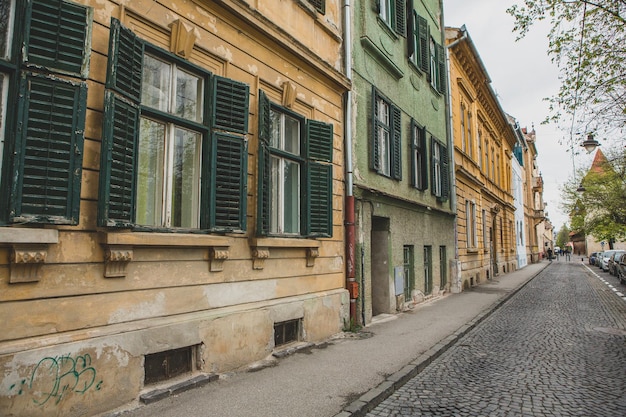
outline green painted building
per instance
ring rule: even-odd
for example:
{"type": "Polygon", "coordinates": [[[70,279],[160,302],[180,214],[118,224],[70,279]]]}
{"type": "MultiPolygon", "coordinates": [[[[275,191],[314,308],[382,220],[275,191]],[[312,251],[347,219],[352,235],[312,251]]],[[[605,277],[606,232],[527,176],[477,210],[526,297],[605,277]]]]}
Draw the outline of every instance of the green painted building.
{"type": "Polygon", "coordinates": [[[359,0],[354,3],[352,19],[352,126],[351,143],[353,159],[351,175],[355,209],[355,279],[360,289],[357,304],[359,322],[366,324],[379,314],[391,314],[409,309],[421,302],[451,290],[456,276],[454,184],[452,166],[453,161],[447,122],[447,74],[443,30],[442,3],[438,0],[359,0]]]}

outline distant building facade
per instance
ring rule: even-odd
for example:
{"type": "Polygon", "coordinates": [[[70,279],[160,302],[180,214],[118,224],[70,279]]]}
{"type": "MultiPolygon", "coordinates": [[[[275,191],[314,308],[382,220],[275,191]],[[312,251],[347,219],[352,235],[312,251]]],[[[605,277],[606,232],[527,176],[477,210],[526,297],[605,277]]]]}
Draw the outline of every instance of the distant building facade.
{"type": "Polygon", "coordinates": [[[463,28],[446,28],[446,41],[450,55],[451,105],[454,143],[457,207],[457,242],[464,289],[500,274],[517,268],[516,250],[515,207],[513,198],[511,158],[516,141],[516,136],[490,85],[490,79],[467,30],[463,28]]]}

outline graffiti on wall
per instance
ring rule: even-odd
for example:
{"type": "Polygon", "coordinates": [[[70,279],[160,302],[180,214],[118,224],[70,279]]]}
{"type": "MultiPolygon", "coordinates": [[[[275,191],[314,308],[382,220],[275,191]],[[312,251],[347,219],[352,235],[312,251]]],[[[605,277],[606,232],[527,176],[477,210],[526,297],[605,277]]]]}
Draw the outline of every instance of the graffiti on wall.
{"type": "Polygon", "coordinates": [[[72,393],[83,394],[90,390],[100,391],[103,381],[97,381],[97,371],[92,365],[91,356],[87,354],[74,356],[68,354],[57,357],[46,357],[40,360],[33,370],[29,378],[22,379],[19,383],[10,385],[9,391],[18,395],[32,395],[34,403],[40,406],[52,401],[57,404],[66,396],[72,393]]]}

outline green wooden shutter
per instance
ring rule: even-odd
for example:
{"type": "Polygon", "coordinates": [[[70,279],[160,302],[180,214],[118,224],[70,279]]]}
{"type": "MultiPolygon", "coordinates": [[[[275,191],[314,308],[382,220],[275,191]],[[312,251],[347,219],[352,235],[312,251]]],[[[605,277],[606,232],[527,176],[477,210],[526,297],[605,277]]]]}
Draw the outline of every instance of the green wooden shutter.
{"type": "Polygon", "coordinates": [[[418,65],[421,70],[427,74],[429,74],[429,30],[427,22],[425,18],[421,16],[417,16],[418,24],[419,50],[419,60],[418,65]]]}
{"type": "Polygon", "coordinates": [[[418,128],[419,136],[418,140],[418,144],[422,157],[421,166],[422,182],[420,190],[426,190],[428,187],[428,164],[426,134],[426,127],[422,127],[418,128]]]}
{"type": "Polygon", "coordinates": [[[372,131],[370,139],[370,168],[379,172],[380,168],[380,153],[378,137],[378,131],[381,126],[381,124],[378,118],[379,109],[378,108],[378,103],[379,99],[378,92],[374,86],[372,89],[372,112],[371,116],[372,120],[372,131]]]}
{"type": "MultiPolygon", "coordinates": [[[[416,52],[415,34],[417,28],[415,27],[416,23],[415,21],[416,17],[416,12],[414,11],[413,0],[407,0],[407,14],[408,18],[407,25],[407,55],[409,58],[413,57],[416,52]]],[[[416,58],[413,62],[417,62],[416,58]]]]}
{"type": "Polygon", "coordinates": [[[401,149],[401,111],[397,106],[392,106],[391,113],[392,117],[391,136],[392,143],[391,156],[392,158],[391,175],[394,179],[401,180],[402,176],[401,149]]]}
{"type": "Polygon", "coordinates": [[[446,146],[440,145],[441,169],[441,179],[442,183],[441,188],[441,201],[447,201],[450,195],[451,188],[449,172],[449,161],[448,150],[446,146]]]}
{"type": "Polygon", "coordinates": [[[437,44],[436,46],[438,69],[438,75],[439,79],[437,81],[437,91],[441,94],[445,93],[446,85],[446,74],[445,55],[445,51],[442,46],[437,44]]]}
{"type": "Polygon", "coordinates": [[[21,78],[19,95],[14,165],[14,177],[16,181],[11,192],[10,221],[25,221],[33,223],[78,224],[86,105],[87,85],[83,82],[77,83],[66,80],[26,74],[21,78]]]}
{"type": "Polygon", "coordinates": [[[143,43],[128,29],[123,27],[117,19],[111,19],[108,68],[105,98],[105,104],[103,126],[103,138],[101,152],[98,221],[99,226],[124,227],[133,227],[135,220],[135,170],[137,158],[137,140],[139,132],[139,103],[141,91],[141,67],[143,60],[143,43]]]}
{"type": "Polygon", "coordinates": [[[259,139],[258,144],[258,151],[257,206],[257,235],[265,235],[269,234],[270,226],[270,163],[271,161],[269,147],[271,122],[270,117],[270,102],[266,95],[259,89],[258,106],[258,135],[259,139]]]}
{"type": "Polygon", "coordinates": [[[24,63],[44,67],[48,70],[66,73],[81,77],[86,78],[88,70],[91,30],[91,9],[80,5],[60,0],[33,0],[28,7],[26,22],[26,33],[24,47],[24,63]]]}
{"type": "Polygon", "coordinates": [[[211,122],[211,128],[241,134],[235,135],[214,131],[212,135],[212,151],[210,156],[211,164],[210,204],[211,208],[209,228],[214,230],[225,231],[246,231],[247,183],[247,142],[243,136],[247,133],[248,127],[249,99],[249,88],[247,84],[242,83],[219,76],[212,76],[211,122]]]}
{"type": "Polygon", "coordinates": [[[139,110],[137,106],[118,97],[111,91],[105,91],[105,111],[101,152],[98,217],[98,225],[104,226],[128,228],[134,226],[135,216],[135,169],[137,157],[136,140],[139,130],[139,110]]]}
{"type": "Polygon", "coordinates": [[[212,126],[213,128],[235,133],[246,134],[248,130],[249,88],[247,84],[242,83],[226,78],[218,76],[213,76],[212,81],[212,98],[211,102],[212,108],[212,126]]]}
{"type": "Polygon", "coordinates": [[[112,18],[111,23],[106,88],[111,89],[129,99],[135,103],[139,103],[141,98],[141,87],[144,43],[130,30],[122,26],[119,20],[112,18]]]}
{"type": "Polygon", "coordinates": [[[310,159],[332,163],[333,145],[333,126],[334,125],[312,120],[308,120],[307,123],[307,155],[310,159]]]}
{"type": "Polygon", "coordinates": [[[394,31],[401,36],[406,36],[406,0],[395,0],[395,11],[394,9],[395,17],[395,24],[394,31]]]}
{"type": "Polygon", "coordinates": [[[333,125],[313,120],[308,120],[306,125],[307,135],[307,188],[308,192],[307,207],[307,234],[312,237],[323,236],[328,237],[332,236],[332,216],[333,212],[332,191],[332,184],[333,178],[332,174],[333,130],[333,125]]]}
{"type": "Polygon", "coordinates": [[[325,0],[308,0],[319,13],[324,14],[325,14],[325,0]]]}
{"type": "Polygon", "coordinates": [[[211,212],[211,222],[209,226],[212,230],[225,231],[246,231],[247,183],[247,143],[243,137],[216,132],[212,137],[212,153],[214,157],[212,165],[211,186],[211,199],[214,203],[214,208],[211,212]]]}
{"type": "Polygon", "coordinates": [[[309,196],[308,201],[308,235],[312,237],[328,237],[332,236],[332,215],[333,211],[332,196],[332,165],[312,162],[308,162],[307,172],[309,196]]]}

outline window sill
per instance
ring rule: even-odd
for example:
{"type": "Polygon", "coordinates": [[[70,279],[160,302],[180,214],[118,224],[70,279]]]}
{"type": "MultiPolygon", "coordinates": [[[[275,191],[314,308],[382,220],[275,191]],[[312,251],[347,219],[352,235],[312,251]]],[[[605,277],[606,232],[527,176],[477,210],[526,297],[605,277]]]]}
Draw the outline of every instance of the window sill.
{"type": "Polygon", "coordinates": [[[48,244],[58,244],[58,230],[54,229],[42,229],[20,228],[2,227],[0,230],[0,245],[4,245],[11,246],[9,283],[39,282],[39,268],[45,263],[47,256],[48,244]]]}
{"type": "Polygon", "coordinates": [[[467,248],[466,251],[468,253],[475,254],[479,253],[479,249],[475,248],[467,248]]]}
{"type": "Polygon", "coordinates": [[[221,236],[185,234],[140,232],[102,232],[100,241],[105,249],[105,269],[104,276],[108,278],[125,278],[128,264],[133,260],[133,247],[206,247],[209,251],[209,271],[214,272],[219,272],[223,270],[223,264],[230,256],[229,252],[234,240],[233,238],[221,236]]]}
{"type": "Polygon", "coordinates": [[[404,75],[404,72],[368,37],[363,36],[360,41],[363,48],[393,76],[397,80],[401,79],[404,75]]]}
{"type": "Polygon", "coordinates": [[[311,267],[315,265],[315,260],[319,255],[319,251],[320,241],[309,239],[287,238],[259,238],[255,237],[250,239],[250,245],[252,249],[253,269],[258,270],[264,269],[264,261],[270,257],[270,248],[306,248],[307,267],[311,267]]]}

